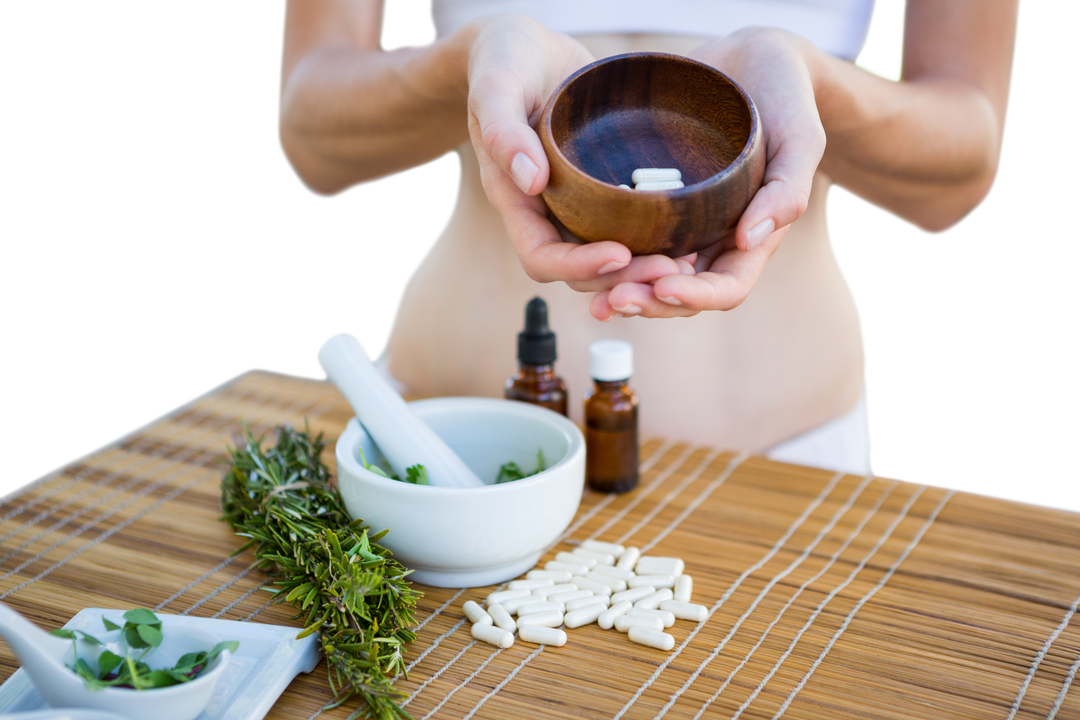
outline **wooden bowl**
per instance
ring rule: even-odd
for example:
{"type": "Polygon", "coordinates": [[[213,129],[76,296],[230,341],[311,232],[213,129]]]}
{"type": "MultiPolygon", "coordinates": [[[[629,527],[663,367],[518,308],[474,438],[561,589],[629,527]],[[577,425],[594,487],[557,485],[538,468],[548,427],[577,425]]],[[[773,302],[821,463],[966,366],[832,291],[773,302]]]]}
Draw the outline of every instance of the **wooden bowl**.
{"type": "Polygon", "coordinates": [[[708,65],[680,56],[658,53],[632,53],[610,57],[587,66],[565,80],[547,101],[538,130],[551,168],[549,184],[542,194],[552,212],[570,231],[587,242],[610,240],[625,244],[635,255],[660,254],[677,257],[705,248],[731,232],[762,182],[765,164],[763,132],[755,105],[736,82],[708,65]],[[619,183],[632,186],[631,174],[635,168],[679,168],[686,187],[667,191],[639,191],[618,188],[619,183]]]}

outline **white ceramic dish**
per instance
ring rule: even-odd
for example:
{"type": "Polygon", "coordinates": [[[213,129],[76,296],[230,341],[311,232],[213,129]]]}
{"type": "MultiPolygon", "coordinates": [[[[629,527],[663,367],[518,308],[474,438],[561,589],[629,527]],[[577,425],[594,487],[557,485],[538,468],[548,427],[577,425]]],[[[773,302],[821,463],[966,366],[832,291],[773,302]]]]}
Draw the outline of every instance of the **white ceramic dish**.
{"type": "MultiPolygon", "coordinates": [[[[185,634],[204,634],[225,640],[237,640],[241,645],[224,666],[198,720],[259,720],[265,716],[279,696],[299,672],[311,672],[321,659],[316,635],[299,640],[295,639],[299,629],[258,623],[157,614],[162,620],[166,636],[185,634]]],[[[21,667],[0,688],[0,715],[45,709],[46,703],[21,667]]],[[[84,631],[101,639],[105,634],[101,621],[102,614],[120,623],[123,611],[88,608],[75,615],[64,627],[84,631]]],[[[134,720],[165,718],[162,693],[168,692],[171,688],[141,692],[155,703],[151,710],[138,716],[121,715],[134,720]]],[[[80,642],[80,658],[84,653],[80,642]]],[[[71,641],[64,641],[69,649],[71,641]]]]}
{"type": "Polygon", "coordinates": [[[358,454],[361,447],[369,464],[385,464],[375,444],[355,419],[351,420],[336,444],[338,486],[351,516],[364,519],[376,531],[391,528],[381,542],[407,567],[414,570],[411,580],[440,587],[476,587],[502,582],[529,570],[571,521],[580,502],[584,484],[585,446],[581,431],[566,417],[541,407],[514,401],[485,398],[436,398],[409,403],[412,409],[488,486],[464,489],[417,486],[384,478],[363,468],[358,454]],[[535,476],[494,486],[500,465],[513,460],[526,472],[535,468],[538,449],[543,451],[547,469],[535,476]]]}

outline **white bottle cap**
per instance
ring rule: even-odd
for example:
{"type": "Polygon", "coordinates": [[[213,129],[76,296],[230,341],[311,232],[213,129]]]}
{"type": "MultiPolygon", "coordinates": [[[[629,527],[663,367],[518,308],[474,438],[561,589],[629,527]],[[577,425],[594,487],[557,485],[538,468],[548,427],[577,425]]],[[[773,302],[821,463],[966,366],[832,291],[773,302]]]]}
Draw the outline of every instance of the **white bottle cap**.
{"type": "Polygon", "coordinates": [[[589,347],[590,357],[590,374],[593,379],[600,381],[608,381],[627,380],[633,373],[633,349],[629,342],[621,340],[601,340],[593,342],[589,347]]]}

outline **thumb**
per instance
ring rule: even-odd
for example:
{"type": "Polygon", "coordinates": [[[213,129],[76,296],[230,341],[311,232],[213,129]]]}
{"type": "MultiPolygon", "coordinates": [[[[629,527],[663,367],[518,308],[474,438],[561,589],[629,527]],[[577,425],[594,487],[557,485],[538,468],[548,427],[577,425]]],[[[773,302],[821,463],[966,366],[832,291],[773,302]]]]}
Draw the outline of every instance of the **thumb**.
{"type": "Polygon", "coordinates": [[[548,162],[539,138],[529,123],[529,118],[535,109],[519,79],[508,71],[492,69],[478,73],[471,86],[469,95],[470,131],[475,148],[489,157],[501,170],[509,175],[520,190],[529,195],[539,194],[547,184],[549,172],[548,162]]]}

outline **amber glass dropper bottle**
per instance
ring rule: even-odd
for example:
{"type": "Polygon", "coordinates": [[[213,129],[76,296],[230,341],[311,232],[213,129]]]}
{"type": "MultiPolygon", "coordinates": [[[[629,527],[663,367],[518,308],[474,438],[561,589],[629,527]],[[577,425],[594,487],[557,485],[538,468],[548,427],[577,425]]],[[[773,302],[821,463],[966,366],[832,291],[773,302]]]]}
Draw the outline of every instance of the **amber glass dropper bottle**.
{"type": "Polygon", "coordinates": [[[592,489],[602,492],[625,492],[636,488],[639,480],[638,401],[628,384],[633,371],[633,351],[630,343],[620,340],[601,340],[590,344],[590,373],[595,383],[585,402],[586,446],[586,480],[592,489]]]}
{"type": "Polygon", "coordinates": [[[555,375],[553,364],[556,359],[556,335],[549,329],[547,305],[540,297],[534,297],[526,306],[524,331],[518,334],[518,350],[519,370],[506,382],[504,393],[505,398],[537,404],[568,417],[566,385],[562,379],[555,375]]]}

